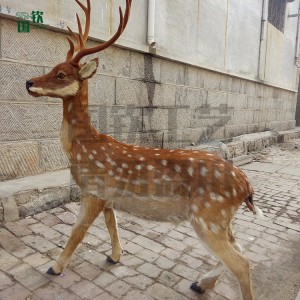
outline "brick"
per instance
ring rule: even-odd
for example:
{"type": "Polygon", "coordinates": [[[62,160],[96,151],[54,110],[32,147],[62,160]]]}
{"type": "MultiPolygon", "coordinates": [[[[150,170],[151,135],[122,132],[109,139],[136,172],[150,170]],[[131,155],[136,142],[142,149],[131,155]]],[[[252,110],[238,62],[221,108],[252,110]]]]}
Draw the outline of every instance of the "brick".
{"type": "Polygon", "coordinates": [[[23,261],[29,265],[35,268],[36,267],[40,266],[50,261],[49,257],[48,257],[45,255],[39,253],[35,253],[31,255],[30,255],[25,258],[23,258],[23,261]]]}
{"type": "Polygon", "coordinates": [[[162,245],[156,242],[152,241],[152,240],[142,236],[137,236],[131,241],[133,242],[140,245],[141,246],[154,252],[158,253],[165,249],[166,248],[162,245]]]}
{"type": "Polygon", "coordinates": [[[1,292],[0,293],[0,299],[3,300],[13,299],[14,300],[23,300],[27,297],[31,295],[31,293],[30,291],[19,284],[18,283],[13,286],[6,289],[1,292]]]}
{"type": "Polygon", "coordinates": [[[126,251],[131,254],[135,254],[139,252],[143,249],[142,247],[136,244],[129,241],[127,241],[123,246],[126,251]]]}
{"type": "Polygon", "coordinates": [[[60,237],[61,235],[61,234],[49,227],[41,223],[35,223],[37,224],[30,225],[29,228],[35,233],[42,236],[43,237],[47,240],[49,240],[60,237]]]}
{"type": "Polygon", "coordinates": [[[21,239],[24,243],[42,253],[45,253],[50,250],[56,247],[57,246],[48,241],[42,237],[38,236],[30,235],[26,236],[21,238],[21,239]]]}
{"type": "Polygon", "coordinates": [[[131,289],[130,284],[129,286],[126,282],[119,280],[117,280],[117,281],[107,287],[106,286],[106,291],[107,291],[115,297],[117,298],[121,298],[131,289]]]}
{"type": "Polygon", "coordinates": [[[149,263],[145,263],[136,270],[138,271],[149,277],[154,278],[158,277],[162,270],[159,268],[149,263]]]}
{"type": "Polygon", "coordinates": [[[194,269],[199,269],[201,265],[202,267],[203,262],[200,260],[196,259],[191,256],[187,254],[183,254],[178,260],[179,260],[184,263],[188,266],[194,269]]]}
{"type": "Polygon", "coordinates": [[[153,263],[157,266],[162,269],[172,269],[170,268],[174,267],[175,263],[173,261],[166,258],[162,256],[161,256],[153,263]]]}
{"type": "Polygon", "coordinates": [[[161,300],[161,299],[170,300],[182,300],[189,299],[184,296],[183,295],[176,292],[172,289],[164,286],[162,284],[156,283],[155,284],[147,289],[147,293],[156,299],[161,300]]]}
{"type": "Polygon", "coordinates": [[[66,299],[78,300],[82,299],[69,291],[65,289],[59,285],[54,283],[49,283],[49,284],[36,290],[35,293],[37,296],[44,300],[59,299],[66,299]]]}
{"type": "Polygon", "coordinates": [[[180,277],[170,272],[164,271],[163,271],[158,279],[158,283],[159,282],[164,285],[170,287],[175,285],[180,279],[180,277]]]}
{"type": "Polygon", "coordinates": [[[21,261],[3,249],[0,249],[0,270],[5,271],[6,271],[10,269],[16,265],[21,263],[21,261]]]}
{"type": "Polygon", "coordinates": [[[179,84],[184,85],[185,77],[185,65],[183,64],[178,63],[165,60],[162,60],[161,67],[161,82],[164,83],[179,84]]]}
{"type": "Polygon", "coordinates": [[[148,287],[154,283],[154,281],[148,277],[140,274],[140,275],[135,276],[131,277],[125,277],[124,280],[125,281],[135,288],[138,289],[144,290],[148,287]]]}
{"type": "Polygon", "coordinates": [[[53,229],[65,235],[70,236],[70,235],[72,231],[72,226],[65,224],[57,224],[51,227],[53,228],[53,229]]]}
{"type": "MultiPolygon", "coordinates": [[[[135,299],[144,300],[152,300],[153,298],[151,296],[144,293],[140,291],[136,290],[132,291],[131,291],[124,297],[121,298],[124,300],[131,300],[135,299]]],[[[107,298],[102,298],[105,299],[107,298]]]]}
{"type": "Polygon", "coordinates": [[[180,257],[181,253],[180,252],[173,249],[169,249],[169,248],[164,250],[160,253],[165,256],[169,259],[174,261],[175,260],[179,257],[180,257]]]}
{"type": "Polygon", "coordinates": [[[85,298],[90,299],[95,297],[103,292],[103,290],[93,283],[86,280],[80,281],[82,282],[77,283],[70,288],[73,292],[82,298],[85,298]]]}
{"type": "Polygon", "coordinates": [[[187,106],[193,109],[202,107],[206,104],[207,104],[208,95],[208,91],[203,89],[190,88],[184,87],[180,87],[179,85],[176,90],[176,106],[179,107],[187,107],[187,106]]]}
{"type": "Polygon", "coordinates": [[[104,288],[116,281],[118,279],[115,276],[107,272],[101,272],[101,273],[93,282],[102,288],[104,288]]]}
{"type": "Polygon", "coordinates": [[[138,273],[132,269],[131,269],[126,266],[115,266],[110,272],[118,278],[128,277],[137,275],[138,273]]]}
{"type": "Polygon", "coordinates": [[[178,275],[187,279],[192,280],[190,281],[195,281],[199,275],[199,272],[196,271],[189,267],[187,267],[183,265],[178,264],[173,268],[173,272],[178,275]]]}
{"type": "Polygon", "coordinates": [[[34,253],[34,250],[24,245],[17,237],[13,236],[10,232],[3,228],[1,229],[0,227],[0,246],[8,252],[19,258],[21,258],[33,253],[34,253]]]}
{"type": "Polygon", "coordinates": [[[61,222],[57,217],[53,215],[48,213],[45,217],[43,217],[40,221],[47,226],[51,226],[49,227],[59,224],[61,222]]]}
{"type": "Polygon", "coordinates": [[[13,281],[2,272],[0,272],[0,291],[1,291],[7,288],[12,286],[14,284],[13,281]]]}
{"type": "Polygon", "coordinates": [[[227,298],[225,299],[238,299],[240,298],[240,294],[239,289],[236,285],[236,287],[232,287],[232,286],[226,283],[222,282],[218,282],[215,288],[215,292],[225,297],[227,298]]]}
{"type": "Polygon", "coordinates": [[[148,262],[153,262],[158,258],[158,254],[154,252],[147,249],[144,249],[142,250],[136,254],[136,256],[148,262]]]}
{"type": "Polygon", "coordinates": [[[164,245],[168,247],[181,252],[185,250],[188,247],[180,241],[178,241],[172,238],[168,237],[163,237],[160,242],[164,245]]]}
{"type": "Polygon", "coordinates": [[[27,264],[23,264],[19,266],[18,266],[13,269],[9,270],[9,274],[15,277],[14,278],[14,279],[28,289],[32,291],[44,285],[49,282],[49,280],[28,265],[27,264]]]}

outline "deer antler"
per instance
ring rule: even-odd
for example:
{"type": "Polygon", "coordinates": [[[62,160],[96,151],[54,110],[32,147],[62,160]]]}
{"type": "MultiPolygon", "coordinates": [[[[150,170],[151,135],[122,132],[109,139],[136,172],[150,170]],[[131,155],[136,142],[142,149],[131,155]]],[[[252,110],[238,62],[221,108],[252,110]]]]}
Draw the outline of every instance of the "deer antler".
{"type": "Polygon", "coordinates": [[[90,15],[91,9],[90,0],[87,0],[87,6],[84,6],[79,0],[75,0],[84,12],[86,17],[86,20],[84,34],[82,33],[82,29],[81,22],[79,18],[78,14],[76,14],[79,35],[77,35],[68,27],[67,27],[71,35],[76,41],[76,47],[73,42],[70,38],[67,37],[70,47],[69,51],[67,53],[67,60],[71,60],[73,57],[74,53],[78,51],[79,49],[83,48],[87,40],[89,34],[90,26],[90,15]]]}
{"type": "Polygon", "coordinates": [[[67,60],[71,60],[73,64],[78,64],[81,59],[82,58],[87,55],[102,51],[114,43],[120,36],[124,30],[127,24],[129,18],[131,5],[132,0],[126,0],[126,9],[123,17],[122,7],[119,7],[120,21],[118,29],[116,33],[109,40],[105,42],[100,45],[90,48],[85,48],[85,44],[88,37],[90,26],[90,10],[91,12],[90,0],[87,0],[87,7],[84,6],[79,0],[75,0],[85,13],[86,17],[86,22],[85,26],[84,35],[82,32],[82,28],[80,20],[76,13],[79,34],[77,36],[68,26],[68,29],[71,35],[77,42],[76,47],[69,37],[67,38],[70,45],[70,48],[67,54],[67,60]],[[76,51],[77,53],[73,59],[73,56],[76,51]]]}

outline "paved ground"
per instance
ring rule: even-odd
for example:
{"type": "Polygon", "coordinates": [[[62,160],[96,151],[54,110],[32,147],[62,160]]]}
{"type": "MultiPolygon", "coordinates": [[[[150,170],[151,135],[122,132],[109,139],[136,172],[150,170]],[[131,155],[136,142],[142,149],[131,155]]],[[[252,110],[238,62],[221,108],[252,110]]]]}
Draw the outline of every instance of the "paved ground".
{"type": "MultiPolygon", "coordinates": [[[[5,224],[0,230],[0,300],[35,299],[124,299],[128,300],[167,299],[197,299],[232,300],[240,298],[236,280],[229,274],[224,274],[213,291],[198,295],[189,289],[190,283],[213,266],[217,262],[202,247],[189,224],[185,223],[177,227],[169,224],[150,222],[135,218],[123,213],[118,213],[120,234],[125,252],[119,265],[111,265],[106,262],[106,255],[110,253],[109,237],[105,227],[103,218],[99,218],[89,231],[83,243],[77,250],[70,265],[60,277],[49,276],[44,273],[60,253],[75,221],[78,210],[78,203],[69,203],[65,205],[19,221],[5,224]]],[[[262,220],[256,219],[243,207],[238,213],[235,222],[235,230],[239,241],[252,264],[255,299],[266,300],[294,300],[300,287],[300,164],[300,139],[289,143],[267,149],[255,156],[256,162],[243,167],[254,185],[256,193],[255,200],[265,213],[266,219],[262,220]]]]}

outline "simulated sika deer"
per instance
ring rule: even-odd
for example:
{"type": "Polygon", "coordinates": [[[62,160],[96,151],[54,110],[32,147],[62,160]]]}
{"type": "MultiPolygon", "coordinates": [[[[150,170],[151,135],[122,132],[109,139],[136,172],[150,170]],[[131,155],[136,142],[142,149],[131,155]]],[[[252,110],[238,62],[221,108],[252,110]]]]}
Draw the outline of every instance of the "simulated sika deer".
{"type": "Polygon", "coordinates": [[[218,156],[203,151],[155,149],[134,146],[120,142],[109,136],[98,132],[92,125],[88,113],[88,79],[95,74],[98,64],[97,57],[81,65],[80,60],[90,54],[100,52],[114,43],[125,29],[130,14],[131,0],[126,0],[126,10],[124,16],[120,7],[120,22],[117,32],[109,41],[91,48],[85,47],[89,32],[91,6],[89,0],[86,7],[79,0],[75,0],[85,13],[86,17],[84,33],[77,14],[78,36],[68,27],[72,36],[76,41],[76,45],[68,38],[70,46],[66,61],[56,66],[46,75],[26,81],[26,88],[31,95],[36,97],[43,96],[57,97],[63,99],[63,117],[61,131],[61,145],[71,162],[71,172],[82,193],[82,203],[80,213],[69,240],[57,262],[48,270],[48,274],[59,275],[68,264],[71,256],[92,223],[102,210],[104,212],[106,224],[111,237],[112,253],[108,260],[113,263],[119,262],[122,251],[118,234],[116,217],[113,208],[123,210],[144,218],[160,221],[182,222],[188,219],[204,244],[220,261],[214,269],[202,277],[199,283],[193,283],[190,288],[202,294],[205,289],[212,288],[223,271],[227,268],[235,275],[239,283],[244,300],[253,299],[249,265],[248,260],[242,256],[241,249],[234,238],[231,227],[231,221],[240,205],[244,202],[254,214],[261,211],[253,204],[253,190],[244,173],[218,156]]]}

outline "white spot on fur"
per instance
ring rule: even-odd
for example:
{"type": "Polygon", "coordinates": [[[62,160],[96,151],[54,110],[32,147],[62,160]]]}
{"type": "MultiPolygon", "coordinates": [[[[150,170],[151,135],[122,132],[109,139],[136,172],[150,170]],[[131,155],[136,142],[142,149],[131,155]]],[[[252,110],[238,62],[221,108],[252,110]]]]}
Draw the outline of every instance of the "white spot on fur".
{"type": "Polygon", "coordinates": [[[237,193],[235,189],[233,189],[233,195],[234,197],[237,196],[237,193]]]}
{"type": "Polygon", "coordinates": [[[208,229],[207,225],[204,220],[200,217],[198,218],[198,222],[204,230],[207,230],[208,229]]]}
{"type": "Polygon", "coordinates": [[[193,204],[191,207],[192,210],[196,213],[198,213],[198,209],[197,205],[193,204]]]}
{"type": "Polygon", "coordinates": [[[114,174],[112,170],[109,170],[108,173],[110,176],[114,176],[114,174]]]}
{"type": "Polygon", "coordinates": [[[200,173],[204,178],[206,176],[207,172],[207,168],[203,166],[204,167],[201,167],[200,173]]]}
{"type": "Polygon", "coordinates": [[[87,149],[84,144],[83,146],[82,144],[82,149],[84,153],[87,153],[87,149]]]}
{"type": "Polygon", "coordinates": [[[204,195],[205,194],[205,190],[204,189],[200,187],[199,189],[199,193],[200,195],[204,195]]]}
{"type": "Polygon", "coordinates": [[[188,158],[189,161],[194,161],[194,158],[188,158]]]}
{"type": "Polygon", "coordinates": [[[214,223],[210,223],[210,228],[213,233],[217,234],[219,232],[220,228],[220,226],[214,223]]]}
{"type": "Polygon", "coordinates": [[[214,192],[210,192],[210,199],[214,201],[217,201],[217,196],[214,192]]]}
{"type": "Polygon", "coordinates": [[[143,167],[143,165],[138,165],[135,167],[137,170],[141,170],[143,167]]]}
{"type": "Polygon", "coordinates": [[[101,146],[101,150],[105,151],[105,147],[103,146],[101,146]]]}
{"type": "Polygon", "coordinates": [[[96,150],[92,150],[92,153],[95,155],[97,155],[97,151],[96,150]]]}
{"type": "Polygon", "coordinates": [[[122,151],[123,154],[127,154],[127,151],[125,150],[122,151]]]}
{"type": "Polygon", "coordinates": [[[163,175],[162,178],[163,179],[167,181],[171,181],[171,178],[169,176],[165,175],[163,175]]]}
{"type": "Polygon", "coordinates": [[[75,125],[77,121],[75,120],[77,119],[72,119],[71,122],[72,125],[75,125]]]}
{"type": "Polygon", "coordinates": [[[222,216],[225,217],[227,216],[226,212],[223,208],[221,211],[222,216]]]}
{"type": "Polygon", "coordinates": [[[227,191],[225,191],[225,196],[228,198],[232,197],[231,196],[231,194],[227,191]]]}
{"type": "Polygon", "coordinates": [[[147,168],[150,172],[151,171],[155,169],[155,167],[151,165],[148,165],[147,168]]]}
{"type": "Polygon", "coordinates": [[[158,153],[156,153],[155,156],[160,156],[160,154],[158,153]]]}
{"type": "Polygon", "coordinates": [[[236,173],[233,171],[231,171],[232,176],[235,177],[236,177],[236,173]]]}
{"type": "Polygon", "coordinates": [[[188,170],[189,175],[192,176],[193,176],[193,171],[194,171],[192,167],[189,167],[188,170]]]}
{"type": "Polygon", "coordinates": [[[77,154],[77,160],[80,161],[81,159],[81,155],[79,154],[77,154]]]}
{"type": "Polygon", "coordinates": [[[141,161],[145,161],[145,158],[144,157],[140,157],[139,160],[141,161]]]}
{"type": "Polygon", "coordinates": [[[211,208],[211,204],[209,202],[205,202],[204,205],[206,208],[211,208]]]}
{"type": "Polygon", "coordinates": [[[179,165],[175,165],[174,168],[177,173],[179,173],[181,171],[181,167],[179,165]]]}
{"type": "Polygon", "coordinates": [[[168,160],[162,160],[161,164],[162,162],[162,165],[166,166],[168,162],[166,161],[168,160]]]}
{"type": "Polygon", "coordinates": [[[220,178],[221,176],[221,175],[220,171],[216,170],[215,170],[214,174],[216,178],[220,178]]]}
{"type": "Polygon", "coordinates": [[[95,157],[91,154],[88,155],[90,156],[88,156],[90,160],[93,160],[94,158],[95,157]]]}
{"type": "Polygon", "coordinates": [[[73,105],[72,101],[70,104],[69,102],[68,108],[68,112],[70,112],[73,106],[73,105]]]}
{"type": "Polygon", "coordinates": [[[97,167],[102,169],[106,167],[101,163],[102,162],[97,161],[95,163],[97,167]]]}
{"type": "Polygon", "coordinates": [[[117,172],[122,173],[123,171],[123,169],[121,168],[117,168],[117,172]]]}
{"type": "Polygon", "coordinates": [[[123,163],[122,166],[122,167],[126,169],[127,167],[128,169],[128,164],[127,163],[123,163]]]}
{"type": "Polygon", "coordinates": [[[84,168],[83,167],[82,172],[86,173],[90,171],[86,168],[84,168]]]}
{"type": "Polygon", "coordinates": [[[160,180],[158,179],[153,179],[153,181],[155,184],[159,184],[160,182],[160,180]]]}

